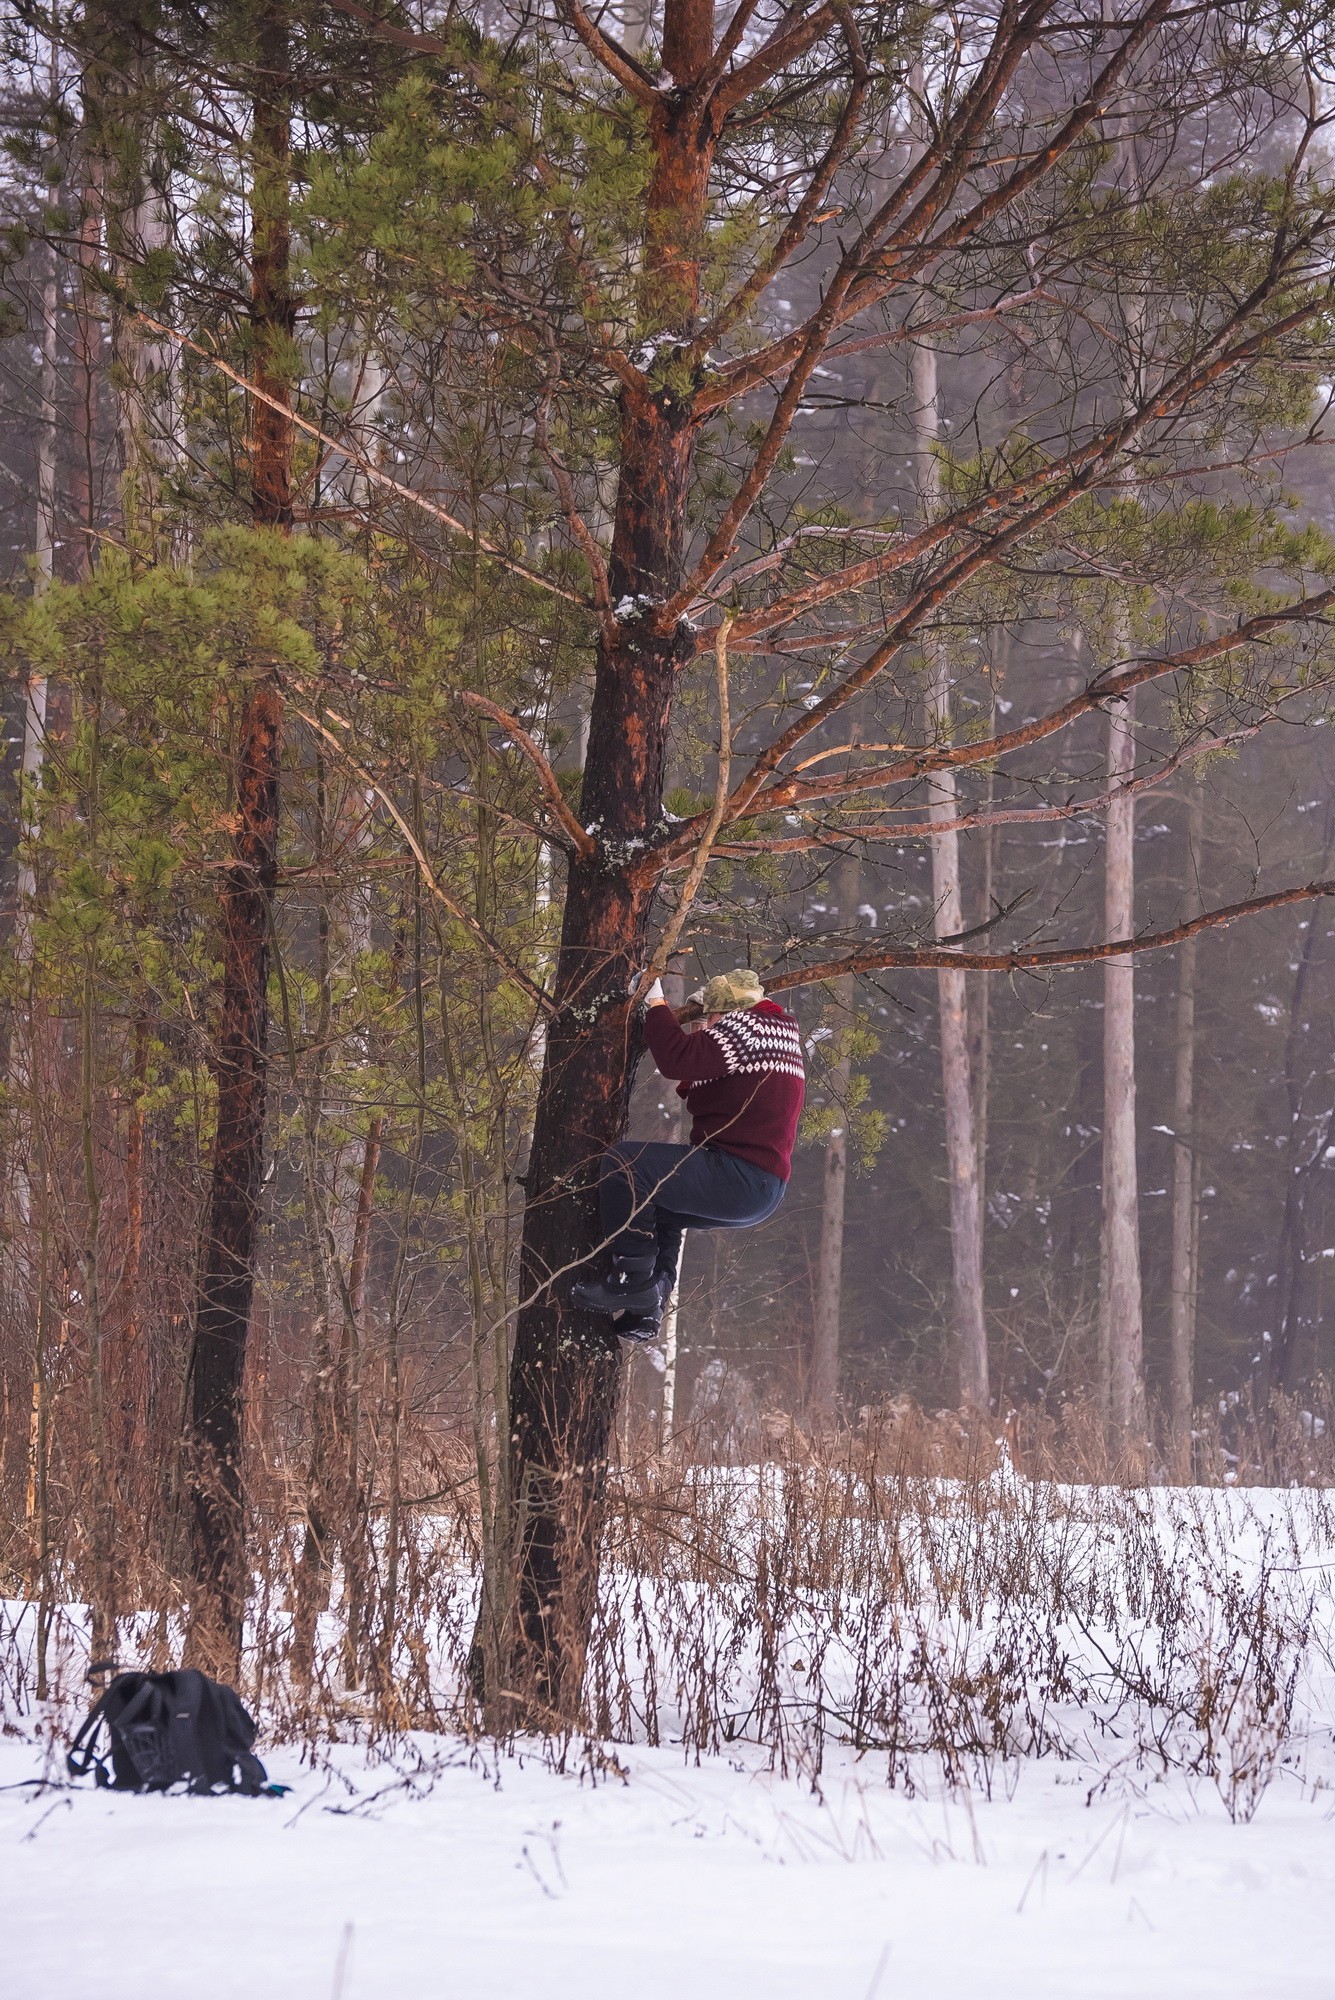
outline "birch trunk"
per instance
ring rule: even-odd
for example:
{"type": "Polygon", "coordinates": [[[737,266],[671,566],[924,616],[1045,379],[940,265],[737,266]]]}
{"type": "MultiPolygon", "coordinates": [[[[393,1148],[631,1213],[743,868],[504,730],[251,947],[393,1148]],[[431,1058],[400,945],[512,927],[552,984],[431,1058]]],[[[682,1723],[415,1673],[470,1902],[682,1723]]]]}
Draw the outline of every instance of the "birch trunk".
{"type": "MultiPolygon", "coordinates": [[[[1189,1480],[1191,1473],[1191,1419],[1194,1400],[1194,1355],[1197,1300],[1198,1172],[1195,1138],[1195,991],[1198,940],[1192,937],[1180,950],[1175,1026],[1170,1343],[1170,1426],[1174,1462],[1178,1479],[1189,1480]]],[[[1188,811],[1187,901],[1184,916],[1199,911],[1197,880],[1201,826],[1200,786],[1193,784],[1188,811]]]]}
{"type": "MultiPolygon", "coordinates": [[[[821,1225],[814,1306],[812,1361],[807,1401],[810,1419],[817,1424],[830,1421],[834,1416],[839,1386],[843,1256],[847,1171],[847,1126],[834,1127],[826,1143],[822,1192],[821,1225]]],[[[841,1056],[833,1067],[832,1087],[841,1100],[846,1096],[850,1068],[847,1056],[841,1056]]],[[[843,978],[836,984],[840,1008],[852,1010],[854,982],[843,978]]]]}
{"type": "MultiPolygon", "coordinates": [[[[686,1239],[683,1235],[672,1292],[667,1303],[662,1324],[663,1375],[661,1389],[660,1450],[666,1451],[672,1443],[676,1424],[680,1289],[686,1239]]],[[[671,1143],[688,1143],[691,1121],[684,1100],[678,1099],[670,1133],[671,1143]]],[[[664,975],[664,989],[670,1003],[678,1012],[684,1003],[686,982],[678,973],[664,975]]]]}
{"type": "MultiPolygon", "coordinates": [[[[14,942],[16,1037],[10,1053],[10,1082],[22,1111],[16,1138],[12,1184],[14,1192],[13,1234],[17,1253],[16,1277],[34,1330],[25,1522],[30,1532],[33,1559],[29,1588],[37,1600],[36,1681],[38,1700],[48,1696],[47,1645],[51,1621],[51,1548],[49,1494],[51,1396],[46,1348],[49,1245],[48,1202],[38,1065],[41,1040],[33,959],[37,882],[35,855],[40,826],[38,802],[45,748],[48,685],[44,676],[31,676],[26,684],[20,780],[20,821],[14,942]],[[40,1213],[34,1241],[34,1163],[37,1167],[40,1213]]],[[[57,533],[58,268],[54,252],[48,252],[43,284],[35,537],[35,588],[40,594],[54,579],[57,533]]]]}
{"type": "MultiPolygon", "coordinates": [[[[953,1340],[957,1391],[961,1405],[986,1410],[991,1398],[983,1295],[981,1191],[969,1043],[966,973],[946,968],[937,975],[951,1226],[953,1340]]],[[[939,480],[934,453],[939,430],[937,368],[935,351],[918,345],[911,351],[920,491],[927,512],[935,512],[939,499],[939,480]]],[[[946,830],[931,836],[936,938],[955,936],[964,929],[958,833],[946,830]]],[[[929,731],[940,740],[952,735],[949,665],[940,648],[929,651],[926,705],[929,731]]],[[[953,770],[934,776],[928,816],[932,822],[949,822],[959,815],[958,791],[953,770]]]]}
{"type": "Polygon", "coordinates": [[[663,1377],[661,1395],[660,1448],[666,1451],[671,1444],[675,1433],[679,1323],[679,1299],[685,1240],[683,1236],[671,1293],[664,1314],[662,1330],[663,1377]]]}
{"type": "MultiPolygon", "coordinates": [[[[1138,1215],[1134,998],[1134,959],[1130,957],[1106,961],[1104,972],[1104,1103],[1100,1320],[1100,1349],[1110,1444],[1138,1454],[1145,1444],[1146,1406],[1143,1367],[1143,1316],[1138,1215]]],[[[1104,936],[1111,941],[1134,935],[1134,799],[1114,798],[1106,813],[1104,936]]],[[[1110,792],[1126,784],[1134,770],[1134,693],[1108,708],[1107,775],[1110,792]]]]}
{"type": "MultiPolygon", "coordinates": [[[[1263,1338],[1254,1389],[1265,1432],[1274,1433],[1268,1408],[1272,1387],[1290,1393],[1296,1385],[1310,1278],[1306,1203],[1313,1176],[1320,1171],[1335,1125],[1335,1109],[1309,1123],[1304,1140],[1305,1100],[1315,1074],[1305,1004],[1308,983],[1318,966],[1326,928],[1314,912],[1308,920],[1293,985],[1283,1067],[1290,1123],[1284,1209],[1276,1274],[1278,1281],[1278,1325],[1263,1338]]],[[[1335,846],[1335,792],[1328,784],[1322,864],[1327,869],[1335,846]]]]}
{"type": "MultiPolygon", "coordinates": [[[[839,1121],[827,1138],[824,1162],[820,1236],[814,1302],[812,1355],[807,1398],[808,1418],[816,1425],[829,1422],[835,1414],[839,1392],[842,1304],[842,1284],[848,1157],[846,1106],[851,1073],[850,1057],[844,1052],[832,1066],[831,1085],[839,1121]]],[[[836,871],[835,882],[840,929],[855,927],[860,872],[856,856],[847,856],[836,871]]],[[[843,1029],[852,1021],[856,985],[851,977],[836,982],[836,1002],[843,1029]]]]}

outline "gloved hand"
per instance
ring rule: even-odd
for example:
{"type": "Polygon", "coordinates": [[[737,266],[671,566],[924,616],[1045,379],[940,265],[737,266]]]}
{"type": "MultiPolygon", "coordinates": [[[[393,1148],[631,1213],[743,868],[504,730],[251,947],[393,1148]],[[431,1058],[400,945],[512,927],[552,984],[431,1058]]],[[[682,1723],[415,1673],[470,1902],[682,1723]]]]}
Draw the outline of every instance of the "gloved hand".
{"type": "Polygon", "coordinates": [[[649,988],[639,996],[637,1004],[646,1008],[652,1006],[665,1003],[665,997],[661,977],[656,977],[649,988]]]}

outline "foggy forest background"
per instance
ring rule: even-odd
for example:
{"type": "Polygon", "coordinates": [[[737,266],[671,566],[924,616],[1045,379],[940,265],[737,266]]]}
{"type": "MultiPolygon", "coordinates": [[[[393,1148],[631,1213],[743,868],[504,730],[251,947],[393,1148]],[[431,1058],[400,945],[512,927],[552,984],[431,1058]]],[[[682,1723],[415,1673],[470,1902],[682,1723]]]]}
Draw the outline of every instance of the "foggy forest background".
{"type": "MultiPolygon", "coordinates": [[[[309,1618],[328,1603],[334,1551],[368,1535],[359,1618],[384,1635],[417,1522],[470,1481],[507,1478],[494,1422],[513,1329],[519,1242],[570,858],[600,830],[580,817],[599,620],[640,616],[633,602],[597,608],[594,576],[618,506],[617,382],[587,332],[601,314],[656,395],[680,394],[641,280],[647,94],[664,74],[662,14],[602,16],[616,62],[581,8],[316,5],[313,0],[24,5],[4,22],[0,376],[2,1024],[0,1122],[0,1561],[15,1596],[89,1595],[109,1621],[201,1577],[196,1360],[216,1149],[227,898],[247,834],[236,778],[246,702],[263,685],[282,714],[276,850],[266,893],[261,1195],[244,1366],[245,1507],[286,1532],[309,1618]],[[256,491],[264,423],[286,456],[282,494],[256,491]]],[[[1126,960],[1020,964],[1109,941],[1109,825],[1120,825],[1134,935],[1335,876],[1329,641],[1321,605],[1212,666],[1171,674],[1004,755],[860,797],[759,812],[720,833],[672,957],[675,996],[738,962],[780,979],[808,1043],[809,1100],[787,1203],[766,1229],[689,1235],[670,1350],[624,1365],[612,1451],[734,1457],[889,1411],[984,1408],[983,1428],[1160,1478],[1314,1477],[1335,1354],[1335,904],[1300,898],[1126,960]],[[967,1348],[941,1022],[962,975],[971,1181],[981,1223],[982,1377],[967,1348]],[[1133,994],[1134,1148],[1108,1164],[1108,981],[1133,994]],[[888,961],[948,942],[1011,961],[961,974],[888,961]],[[1115,1229],[1138,1248],[1136,1288],[1109,1298],[1115,1229]],[[1144,1395],[1116,1402],[1121,1355],[1144,1395]]],[[[1167,377],[1214,314],[1273,319],[1235,363],[1125,445],[1065,514],[1031,524],[934,603],[880,682],[797,753],[843,773],[909,743],[974,744],[1040,720],[1124,662],[1168,655],[1329,587],[1335,553],[1330,447],[1330,54],[1320,8],[1155,8],[831,6],[785,81],[766,85],[710,221],[701,285],[716,298],[791,216],[854,89],[858,127],[818,206],[729,337],[780,351],[818,310],[857,222],[933,147],[994,34],[1029,37],[990,123],[978,184],[1054,134],[1119,33],[1154,15],[1131,65],[1062,159],[957,251],[924,265],[822,354],[728,561],[692,609],[671,720],[660,832],[703,824],[719,781],[719,672],[725,672],[733,779],[898,616],[909,585],[876,569],[886,545],[1060,454],[1167,377]],[[860,561],[857,599],[748,638],[760,586],[795,590],[860,561]]],[[[705,543],[770,421],[762,384],[702,429],[691,469],[689,546],[705,543]]],[[[641,1062],[628,1129],[678,1138],[675,1099],[641,1062]]],[[[618,975],[621,993],[671,914],[677,871],[618,975]]],[[[744,53],[777,34],[778,12],[745,8],[744,53]]]]}

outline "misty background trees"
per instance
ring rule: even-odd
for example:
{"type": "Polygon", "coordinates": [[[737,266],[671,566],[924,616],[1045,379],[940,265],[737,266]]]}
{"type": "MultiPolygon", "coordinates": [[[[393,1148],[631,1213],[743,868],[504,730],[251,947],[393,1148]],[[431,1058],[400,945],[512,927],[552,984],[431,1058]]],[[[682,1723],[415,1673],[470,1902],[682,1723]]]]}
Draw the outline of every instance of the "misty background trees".
{"type": "Polygon", "coordinates": [[[389,1678],[410,1521],[466,1439],[490,1604],[478,1640],[494,1690],[518,1619],[554,1700],[574,1670],[607,1454],[663,1417],[664,1373],[571,1315],[551,1278],[593,1247],[592,1167],[626,1118],[667,1136],[676,1102],[637,1059],[626,995],[699,861],[673,964],[687,979],[746,960],[786,994],[808,1035],[810,1099],[792,1193],[770,1229],[687,1239],[670,1396],[686,1448],[752,1450],[767,1411],[825,1424],[885,1400],[1086,1413],[1116,1460],[1156,1475],[1215,1477],[1274,1451],[1273,1392],[1316,1423],[1335,1263],[1335,1040],[1330,901],[1306,896],[1128,957],[1099,952],[1335,875],[1328,739],[1329,31],[1321,10],[1059,6],[711,8],[690,0],[594,22],[581,8],[420,10],[298,0],[103,6],[19,8],[3,44],[6,214],[0,508],[6,566],[3,1470],[15,1525],[4,1559],[43,1601],[78,1579],[107,1628],[157,1579],[209,1659],[235,1657],[245,1609],[247,1520],[278,1506],[302,1524],[291,1588],[299,1657],[339,1570],[349,1604],[348,1675],[389,1678]]]}

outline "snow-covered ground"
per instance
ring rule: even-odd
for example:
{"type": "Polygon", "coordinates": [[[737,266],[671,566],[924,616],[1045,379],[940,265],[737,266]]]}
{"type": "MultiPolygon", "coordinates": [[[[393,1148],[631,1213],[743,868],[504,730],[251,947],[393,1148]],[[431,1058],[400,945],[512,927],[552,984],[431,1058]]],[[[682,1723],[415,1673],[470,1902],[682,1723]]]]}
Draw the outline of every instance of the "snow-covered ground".
{"type": "MultiPolygon", "coordinates": [[[[1335,1517],[1326,1494],[961,1489],[935,1484],[888,1526],[859,1513],[860,1529],[900,1550],[901,1595],[857,1599],[837,1564],[784,1585],[782,1628],[769,1567],[770,1666],[747,1647],[759,1597],[739,1553],[732,1588],[677,1587],[665,1569],[608,1571],[608,1632],[631,1631],[617,1605],[642,1573],[645,1618],[619,1658],[631,1745],[552,1747],[471,1745],[457,1734],[413,1735],[377,1752],[355,1744],[260,1744],[271,1775],[293,1787],[282,1800],[114,1796],[63,1783],[63,1749],[82,1669],[80,1621],[61,1620],[63,1705],[35,1705],[25,1659],[31,1608],[7,1607],[0,1655],[0,2000],[487,2000],[530,1993],[551,2000],[1072,2000],[1335,2000],[1335,1517]],[[782,1777],[765,1745],[742,1741],[701,1757],[671,1739],[700,1708],[683,1698],[709,1637],[714,1714],[742,1712],[766,1675],[785,1729],[782,1777]],[[859,1755],[839,1739],[854,1708],[895,1745],[859,1755]],[[651,1648],[656,1708],[636,1679],[651,1648]]],[[[729,1547],[740,1552],[751,1512],[728,1513],[729,1547]]]]}
{"type": "MultiPolygon", "coordinates": [[[[496,1758],[438,1738],[417,1738],[386,1766],[341,1749],[319,1770],[279,1749],[269,1768],[294,1788],[285,1800],[109,1797],[88,1792],[0,1793],[0,1990],[11,2000],[448,2000],[499,2000],[531,1991],[549,2000],[865,2000],[1192,2000],[1328,2000],[1335,1991],[1335,1794],[1288,1775],[1275,1781],[1251,1824],[1232,1824],[1210,1783],[1120,1781],[1090,1799],[1091,1774],[1051,1761],[1016,1768],[1010,1797],[903,1796],[852,1755],[830,1756],[819,1789],[769,1775],[754,1754],[687,1764],[669,1748],[620,1752],[624,1775],[557,1774],[536,1757],[496,1758]]],[[[32,1774],[32,1746],[0,1745],[0,1783],[32,1774]]]]}

